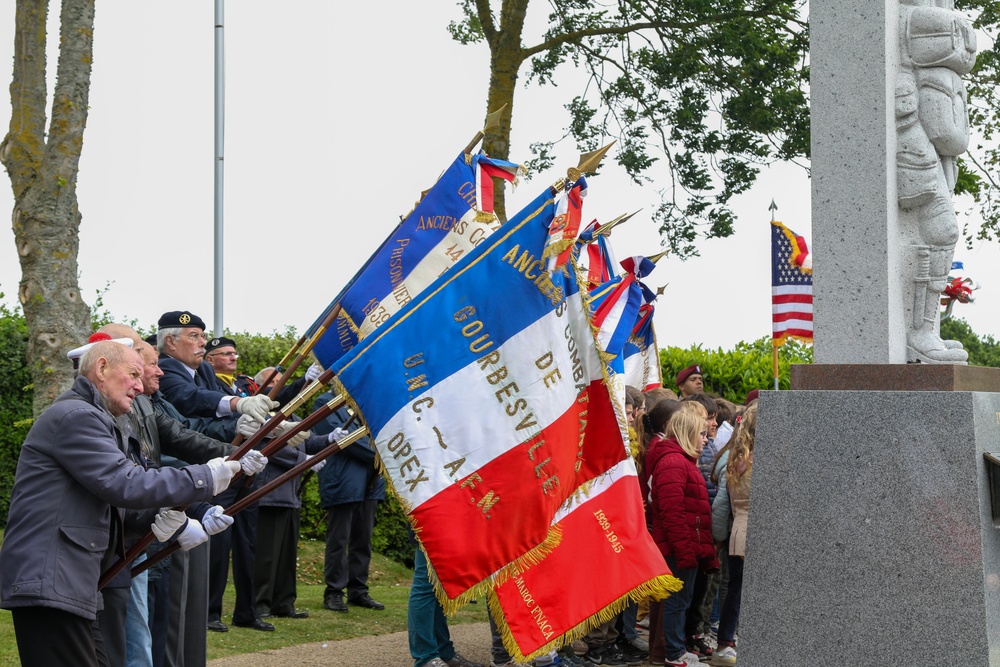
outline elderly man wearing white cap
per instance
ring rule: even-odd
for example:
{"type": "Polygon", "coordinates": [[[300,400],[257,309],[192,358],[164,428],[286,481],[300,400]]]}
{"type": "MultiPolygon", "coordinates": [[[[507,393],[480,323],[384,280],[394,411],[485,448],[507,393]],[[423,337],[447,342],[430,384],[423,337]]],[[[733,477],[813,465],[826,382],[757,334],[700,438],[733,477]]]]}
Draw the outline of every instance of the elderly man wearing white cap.
{"type": "MultiPolygon", "coordinates": [[[[22,447],[10,503],[9,521],[0,555],[0,606],[12,610],[21,665],[97,665],[97,631],[94,622],[99,602],[98,579],[102,570],[102,558],[111,549],[121,555],[123,511],[116,508],[137,509],[168,507],[207,500],[226,488],[240,464],[217,458],[207,464],[178,469],[148,470],[133,461],[134,449],[116,421],[130,410],[134,398],[142,392],[143,363],[139,354],[127,346],[104,340],[91,346],[80,359],[80,373],[71,389],[59,397],[34,423],[22,447]]],[[[185,529],[188,519],[161,511],[154,522],[165,538],[185,529]]]]}

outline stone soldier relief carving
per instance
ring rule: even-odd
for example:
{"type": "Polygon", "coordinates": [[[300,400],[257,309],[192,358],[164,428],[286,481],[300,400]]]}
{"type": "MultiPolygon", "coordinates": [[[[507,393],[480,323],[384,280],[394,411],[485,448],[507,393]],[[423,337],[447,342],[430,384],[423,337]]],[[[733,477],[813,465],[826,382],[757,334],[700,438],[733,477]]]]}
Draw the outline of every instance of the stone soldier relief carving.
{"type": "Polygon", "coordinates": [[[910,211],[917,220],[919,244],[916,248],[910,276],[914,286],[913,318],[907,324],[907,361],[931,363],[965,363],[969,356],[958,341],[942,340],[940,336],[939,307],[940,294],[945,287],[959,233],[952,197],[957,175],[957,156],[966,151],[969,139],[965,89],[961,77],[972,69],[975,62],[976,38],[971,23],[955,9],[953,0],[901,0],[899,9],[900,69],[896,85],[897,166],[898,200],[901,211],[910,211]]]}

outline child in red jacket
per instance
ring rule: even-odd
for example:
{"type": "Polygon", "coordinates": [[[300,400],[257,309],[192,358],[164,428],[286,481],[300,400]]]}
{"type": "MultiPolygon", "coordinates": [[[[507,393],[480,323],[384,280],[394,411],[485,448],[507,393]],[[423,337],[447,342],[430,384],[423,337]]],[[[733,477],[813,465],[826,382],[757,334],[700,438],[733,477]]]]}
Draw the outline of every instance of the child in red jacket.
{"type": "Polygon", "coordinates": [[[665,665],[669,667],[683,667],[699,665],[699,657],[685,650],[684,627],[686,612],[691,600],[695,579],[699,566],[710,572],[718,569],[718,562],[711,531],[711,510],[705,483],[696,463],[707,441],[707,426],[703,416],[694,411],[683,409],[670,418],[669,424],[650,424],[656,433],[650,442],[647,458],[647,472],[650,476],[652,536],[674,575],[684,583],[683,589],[663,601],[662,618],[665,647],[665,665]]]}

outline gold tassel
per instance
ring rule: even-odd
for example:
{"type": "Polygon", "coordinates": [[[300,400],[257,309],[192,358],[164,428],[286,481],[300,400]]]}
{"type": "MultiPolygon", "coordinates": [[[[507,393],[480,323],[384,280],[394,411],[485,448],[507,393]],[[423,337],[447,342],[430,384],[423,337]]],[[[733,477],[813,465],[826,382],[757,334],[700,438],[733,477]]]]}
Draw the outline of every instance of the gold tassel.
{"type": "Polygon", "coordinates": [[[547,654],[552,650],[557,650],[583,636],[598,626],[614,619],[623,610],[630,600],[636,602],[648,597],[660,600],[680,590],[683,586],[682,582],[671,575],[660,575],[638,586],[617,599],[609,605],[554,639],[526,655],[522,653],[511,633],[495,592],[491,590],[488,601],[491,613],[496,622],[504,646],[515,662],[527,662],[536,657],[547,654]]]}

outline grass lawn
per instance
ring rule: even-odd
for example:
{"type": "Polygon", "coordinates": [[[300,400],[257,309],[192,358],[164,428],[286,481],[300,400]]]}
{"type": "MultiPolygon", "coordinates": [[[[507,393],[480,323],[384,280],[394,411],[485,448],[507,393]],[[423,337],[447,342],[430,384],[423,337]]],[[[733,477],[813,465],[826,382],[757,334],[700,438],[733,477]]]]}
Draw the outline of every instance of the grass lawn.
{"type": "MultiPolygon", "coordinates": [[[[378,635],[406,630],[406,607],[412,576],[411,570],[378,554],[373,555],[369,581],[371,596],[386,605],[384,612],[352,607],[347,614],[328,611],[322,605],[325,586],[322,581],[324,543],[310,540],[299,543],[298,594],[297,608],[309,611],[310,618],[298,620],[275,618],[267,619],[276,626],[276,632],[263,632],[233,627],[228,633],[208,633],[208,659],[244,654],[298,644],[322,641],[334,641],[369,635],[378,635]]],[[[19,663],[10,611],[0,610],[0,665],[15,665],[19,663]]],[[[464,607],[449,623],[486,622],[486,603],[482,602],[464,607]]],[[[231,581],[225,594],[223,622],[229,625],[234,602],[234,593],[231,581]]]]}

